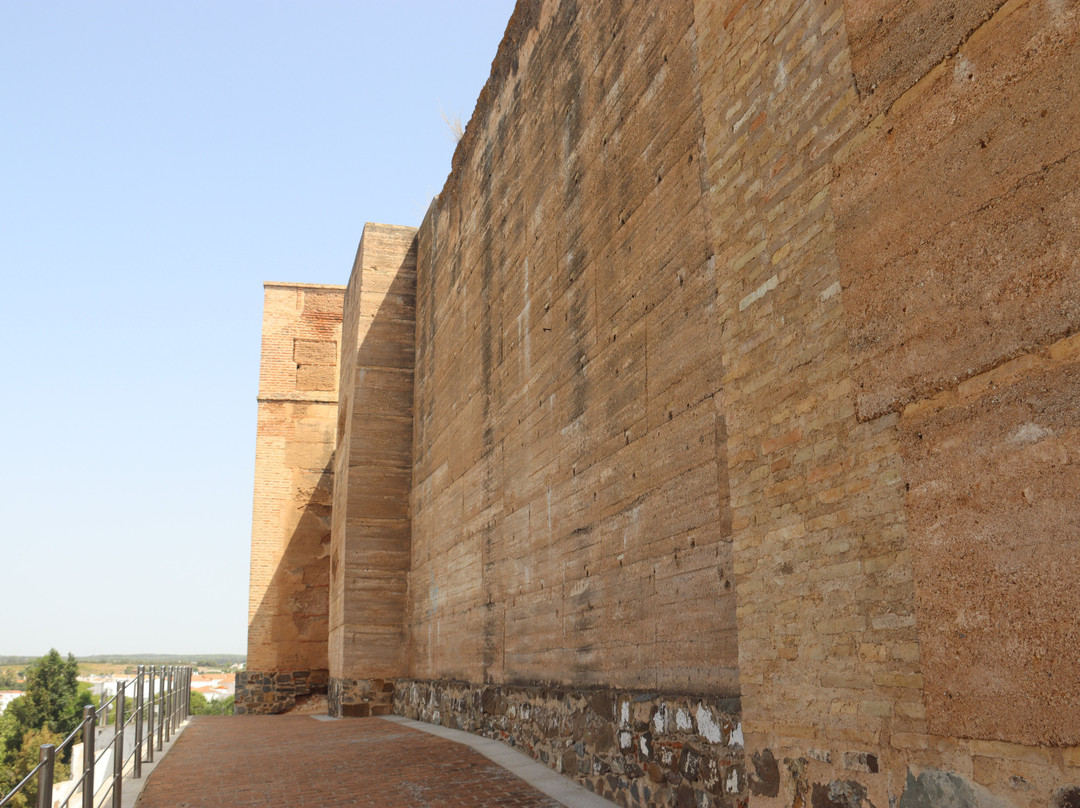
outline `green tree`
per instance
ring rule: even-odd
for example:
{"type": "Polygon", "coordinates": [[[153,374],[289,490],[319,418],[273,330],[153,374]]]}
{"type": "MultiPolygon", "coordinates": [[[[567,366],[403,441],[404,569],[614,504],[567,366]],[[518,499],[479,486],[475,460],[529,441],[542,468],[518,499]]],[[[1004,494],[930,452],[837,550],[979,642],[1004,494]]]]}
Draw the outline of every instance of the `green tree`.
{"type": "MultiPolygon", "coordinates": [[[[38,765],[40,758],[40,746],[45,744],[59,745],[65,737],[45,729],[31,729],[24,734],[22,745],[13,755],[10,766],[10,774],[11,784],[6,787],[0,787],[0,792],[7,793],[38,765]]],[[[14,808],[30,808],[37,805],[37,777],[31,779],[23,789],[9,804],[14,808]]],[[[69,779],[69,766],[57,760],[54,771],[54,783],[69,779]]]]}
{"type": "Polygon", "coordinates": [[[209,700],[199,692],[192,690],[190,699],[191,713],[194,715],[232,715],[234,711],[234,697],[230,696],[224,699],[209,700]]]}
{"type": "MultiPolygon", "coordinates": [[[[26,673],[25,694],[11,702],[0,718],[0,794],[6,794],[38,763],[39,747],[45,743],[59,744],[82,720],[82,708],[86,701],[87,691],[77,680],[78,666],[74,657],[69,654],[66,660],[53,648],[49,653],[32,663],[26,673]]],[[[34,804],[33,789],[24,789],[10,805],[34,804]]],[[[65,750],[60,764],[67,762],[71,750],[65,750]]],[[[60,780],[61,770],[54,778],[60,780]]]]}
{"type": "MultiPolygon", "coordinates": [[[[24,731],[31,729],[46,729],[53,733],[65,736],[81,722],[82,705],[79,701],[78,664],[71,654],[65,661],[55,649],[50,649],[49,653],[30,665],[27,672],[25,695],[13,701],[8,708],[24,731]]],[[[21,732],[17,738],[18,747],[22,744],[21,732]]]]}

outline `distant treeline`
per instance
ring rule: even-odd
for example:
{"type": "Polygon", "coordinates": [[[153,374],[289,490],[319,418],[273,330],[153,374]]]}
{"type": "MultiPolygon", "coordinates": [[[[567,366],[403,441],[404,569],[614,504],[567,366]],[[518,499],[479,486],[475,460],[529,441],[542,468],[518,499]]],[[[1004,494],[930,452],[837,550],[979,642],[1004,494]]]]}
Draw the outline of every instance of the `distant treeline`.
{"type": "MultiPolygon", "coordinates": [[[[206,654],[185,656],[165,654],[134,654],[132,655],[103,655],[79,657],[79,661],[88,663],[129,664],[145,663],[150,664],[181,664],[199,667],[227,667],[236,663],[244,663],[247,655],[227,654],[206,654]]],[[[0,656],[0,665],[10,665],[23,664],[36,660],[34,656],[0,656]]]]}

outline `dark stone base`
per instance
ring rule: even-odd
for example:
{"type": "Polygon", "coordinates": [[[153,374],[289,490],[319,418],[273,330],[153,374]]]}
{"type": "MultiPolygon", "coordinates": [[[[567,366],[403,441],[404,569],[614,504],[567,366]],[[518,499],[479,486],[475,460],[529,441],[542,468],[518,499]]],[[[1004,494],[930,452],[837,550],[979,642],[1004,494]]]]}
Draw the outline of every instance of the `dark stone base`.
{"type": "Polygon", "coordinates": [[[328,714],[335,717],[361,717],[393,714],[395,688],[394,679],[345,679],[331,676],[329,680],[328,701],[328,714]]]}
{"type": "Polygon", "coordinates": [[[259,715],[284,713],[296,706],[297,697],[310,695],[314,693],[326,693],[328,674],[327,670],[299,670],[295,671],[245,671],[237,675],[235,699],[235,714],[259,715]]]}
{"type": "Polygon", "coordinates": [[[407,717],[459,729],[506,742],[579,782],[586,788],[625,806],[669,806],[673,808],[745,808],[748,796],[738,698],[634,692],[609,689],[576,689],[559,687],[478,685],[460,682],[401,680],[394,696],[394,712],[407,717]]]}

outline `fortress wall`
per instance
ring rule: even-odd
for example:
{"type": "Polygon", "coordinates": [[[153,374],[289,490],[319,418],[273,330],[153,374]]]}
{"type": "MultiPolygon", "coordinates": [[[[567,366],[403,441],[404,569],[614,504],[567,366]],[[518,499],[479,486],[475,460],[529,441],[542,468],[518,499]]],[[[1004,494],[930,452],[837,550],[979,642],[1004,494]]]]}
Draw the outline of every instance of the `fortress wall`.
{"type": "Polygon", "coordinates": [[[700,55],[714,249],[725,372],[723,378],[733,519],[741,681],[752,803],[777,806],[803,801],[858,805],[862,794],[874,805],[886,805],[903,790],[903,766],[896,782],[883,747],[892,733],[925,732],[913,575],[905,527],[902,463],[898,453],[895,416],[863,422],[856,417],[845,297],[830,199],[834,157],[851,136],[855,101],[841,4],[817,0],[808,3],[696,4],[699,39],[713,44],[700,55]]]}
{"type": "Polygon", "coordinates": [[[407,675],[404,608],[410,547],[409,492],[411,479],[416,249],[416,228],[367,223],[363,232],[345,298],[334,476],[329,617],[330,712],[334,715],[361,715],[390,712],[393,678],[407,675]]]}
{"type": "Polygon", "coordinates": [[[897,411],[906,476],[909,534],[914,559],[929,728],[934,734],[967,736],[1026,744],[1080,745],[1080,708],[1062,713],[1061,704],[1080,705],[1080,587],[1063,585],[1080,562],[1080,508],[1073,493],[1079,481],[1077,328],[1080,324],[1080,70],[1080,8],[1049,2],[1008,3],[974,31],[949,62],[933,68],[900,96],[866,142],[838,163],[837,232],[852,315],[857,411],[862,420],[897,411]]]}
{"type": "Polygon", "coordinates": [[[247,670],[237,682],[237,711],[250,713],[279,712],[292,706],[296,696],[326,687],[330,524],[332,484],[331,456],[334,448],[337,413],[337,372],[344,287],[266,283],[257,421],[247,670]]]}
{"type": "Polygon", "coordinates": [[[519,3],[475,114],[455,155],[453,172],[418,233],[416,376],[408,640],[412,682],[398,683],[395,711],[508,739],[561,771],[626,803],[737,799],[747,791],[741,751],[734,585],[715,273],[710,250],[692,4],[633,4],[519,3]]]}
{"type": "MultiPolygon", "coordinates": [[[[1077,10],[1056,2],[704,2],[648,9],[520,3],[446,187],[420,231],[412,572],[408,613],[413,684],[397,707],[410,714],[511,738],[545,756],[544,735],[517,716],[530,710],[573,722],[586,693],[654,689],[742,694],[728,717],[745,736],[749,797],[758,805],[1011,804],[1026,806],[1077,799],[1077,587],[1066,579],[1077,561],[1075,377],[1077,358],[1076,146],[1077,10]],[[716,509],[701,480],[715,477],[716,509]]],[[[741,792],[710,791],[676,766],[699,800],[741,799],[741,792]]],[[[681,793],[654,780],[653,802],[678,801],[681,793]]]]}
{"type": "Polygon", "coordinates": [[[915,4],[822,2],[697,3],[699,51],[717,268],[738,596],[740,671],[753,805],[957,804],[1066,805],[1077,798],[1078,587],[1061,577],[1080,560],[1077,543],[1075,385],[1080,267],[1076,258],[1076,129],[1077,8],[1052,2],[915,4]]]}
{"type": "MultiPolygon", "coordinates": [[[[394,711],[503,739],[624,805],[995,808],[1080,805],[1080,589],[1074,579],[1080,556],[1080,334],[1080,162],[1080,8],[1059,0],[799,0],[697,0],[645,3],[520,1],[446,182],[418,231],[368,224],[349,291],[337,439],[329,645],[336,709],[394,711]],[[366,309],[369,247],[407,280],[387,320],[366,309]],[[415,302],[415,343],[398,315],[415,302]]],[[[293,433],[318,403],[295,391],[260,399],[259,473],[253,546],[253,602],[283,603],[263,510],[288,495],[293,433]]],[[[275,604],[264,620],[253,606],[251,661],[294,655],[296,621],[275,604]]],[[[290,328],[299,296],[278,320],[268,314],[263,375],[272,378],[278,330],[290,328]]],[[[325,532],[284,569],[325,569],[325,532]]],[[[325,525],[326,485],[304,500],[325,525]]]]}
{"type": "Polygon", "coordinates": [[[629,688],[728,695],[737,693],[735,614],[723,414],[718,397],[721,363],[714,268],[709,251],[692,7],[689,3],[607,4],[520,4],[457,156],[453,173],[420,231],[409,636],[412,675],[420,679],[629,688]]]}

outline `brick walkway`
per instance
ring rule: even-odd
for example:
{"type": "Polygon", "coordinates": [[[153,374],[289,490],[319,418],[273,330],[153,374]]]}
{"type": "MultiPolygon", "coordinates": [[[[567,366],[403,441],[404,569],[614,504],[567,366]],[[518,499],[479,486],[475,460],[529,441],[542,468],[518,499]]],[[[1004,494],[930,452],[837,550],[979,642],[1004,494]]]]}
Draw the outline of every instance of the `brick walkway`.
{"type": "Polygon", "coordinates": [[[300,808],[493,808],[507,806],[527,808],[560,808],[561,803],[549,798],[478,753],[462,745],[376,718],[320,721],[309,716],[196,716],[149,778],[138,801],[137,808],[164,808],[258,806],[300,808]]]}

